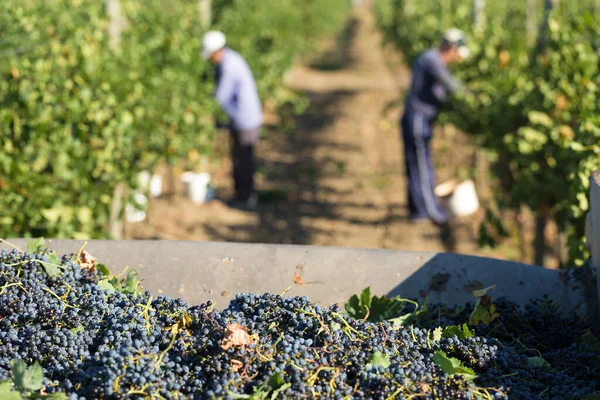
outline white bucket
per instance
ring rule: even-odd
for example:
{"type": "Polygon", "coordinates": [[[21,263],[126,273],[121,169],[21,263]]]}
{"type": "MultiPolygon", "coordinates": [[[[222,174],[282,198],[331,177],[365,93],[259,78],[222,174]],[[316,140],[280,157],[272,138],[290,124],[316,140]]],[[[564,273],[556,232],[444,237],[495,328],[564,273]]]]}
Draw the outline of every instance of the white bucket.
{"type": "MultiPolygon", "coordinates": [[[[126,209],[126,220],[131,223],[136,223],[141,222],[145,220],[147,215],[145,211],[136,209],[132,204],[127,204],[126,209]]],[[[140,193],[135,193],[134,198],[136,202],[145,208],[147,207],[148,199],[144,194],[140,193]]]]}
{"type": "Polygon", "coordinates": [[[471,179],[460,183],[456,180],[452,180],[438,185],[435,189],[435,194],[439,197],[446,197],[448,209],[451,215],[458,217],[464,217],[469,216],[478,211],[480,206],[474,183],[471,179]]]}
{"type": "Polygon", "coordinates": [[[138,176],[139,184],[141,189],[144,193],[149,192],[152,197],[157,197],[161,195],[163,187],[162,184],[162,176],[156,174],[152,175],[147,171],[142,171],[138,176]]]}
{"type": "Polygon", "coordinates": [[[210,199],[211,194],[208,185],[210,182],[211,178],[209,173],[201,173],[185,172],[181,175],[181,179],[184,184],[184,189],[185,193],[193,202],[198,204],[203,203],[210,199]]]}

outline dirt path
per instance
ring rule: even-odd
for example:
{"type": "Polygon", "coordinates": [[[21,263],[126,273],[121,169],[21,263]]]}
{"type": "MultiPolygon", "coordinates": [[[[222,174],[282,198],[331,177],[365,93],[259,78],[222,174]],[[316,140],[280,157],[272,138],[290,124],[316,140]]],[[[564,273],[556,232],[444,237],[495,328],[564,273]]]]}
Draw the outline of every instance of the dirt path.
{"type": "MultiPolygon", "coordinates": [[[[134,238],[150,238],[277,243],[413,250],[444,251],[437,228],[428,223],[413,225],[407,221],[406,188],[397,122],[401,111],[397,108],[383,116],[385,107],[396,99],[408,83],[408,72],[400,68],[390,69],[387,56],[382,49],[372,14],[364,8],[356,11],[349,22],[342,41],[331,43],[321,59],[314,62],[312,67],[302,66],[295,69],[290,76],[292,87],[310,97],[311,105],[307,113],[298,120],[292,133],[270,132],[257,149],[263,166],[259,175],[259,189],[285,195],[286,200],[263,203],[256,213],[228,209],[220,200],[204,205],[195,205],[180,196],[153,200],[148,221],[129,226],[129,235],[134,238]]],[[[226,199],[230,191],[228,169],[221,166],[214,174],[218,194],[226,199]]],[[[463,240],[455,250],[465,253],[476,253],[472,240],[463,240]]]]}

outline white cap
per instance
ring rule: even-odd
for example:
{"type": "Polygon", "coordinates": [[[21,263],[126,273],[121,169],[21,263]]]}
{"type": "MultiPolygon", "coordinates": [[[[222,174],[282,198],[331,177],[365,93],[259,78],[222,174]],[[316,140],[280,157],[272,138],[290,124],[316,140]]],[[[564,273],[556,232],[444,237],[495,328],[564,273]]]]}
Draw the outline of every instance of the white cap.
{"type": "Polygon", "coordinates": [[[222,32],[218,31],[210,31],[205,34],[203,38],[202,43],[201,57],[206,60],[210,58],[214,53],[221,49],[225,47],[226,41],[226,37],[222,32]]]}
{"type": "Polygon", "coordinates": [[[460,57],[464,59],[468,58],[470,55],[470,51],[466,44],[466,36],[463,31],[457,28],[452,28],[445,32],[444,36],[444,40],[452,46],[458,48],[458,52],[460,57]]]}

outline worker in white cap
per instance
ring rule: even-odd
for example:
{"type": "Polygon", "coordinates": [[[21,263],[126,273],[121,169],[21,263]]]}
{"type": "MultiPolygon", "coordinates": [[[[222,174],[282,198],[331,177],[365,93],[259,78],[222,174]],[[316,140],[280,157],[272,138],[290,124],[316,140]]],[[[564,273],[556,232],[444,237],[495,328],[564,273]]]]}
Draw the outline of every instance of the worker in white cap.
{"type": "Polygon", "coordinates": [[[430,142],[432,135],[432,126],[449,94],[455,91],[460,87],[460,83],[452,77],[447,65],[468,57],[470,53],[466,43],[465,35],[460,29],[452,28],[445,33],[439,48],[430,49],[419,55],[412,66],[412,79],[409,93],[406,99],[404,112],[401,123],[405,154],[405,166],[408,183],[408,204],[410,220],[416,221],[429,219],[441,226],[447,225],[448,217],[447,212],[443,210],[434,194],[435,176],[430,154],[430,142]]]}
{"type": "Polygon", "coordinates": [[[229,117],[229,127],[231,135],[232,147],[233,177],[235,184],[235,197],[228,203],[235,208],[253,209],[257,206],[258,198],[254,185],[255,161],[255,147],[258,141],[261,127],[263,123],[263,116],[261,104],[253,75],[248,65],[240,54],[226,46],[226,36],[220,31],[209,31],[203,37],[201,53],[201,57],[206,60],[210,60],[215,66],[216,88],[215,96],[217,101],[229,117]]]}

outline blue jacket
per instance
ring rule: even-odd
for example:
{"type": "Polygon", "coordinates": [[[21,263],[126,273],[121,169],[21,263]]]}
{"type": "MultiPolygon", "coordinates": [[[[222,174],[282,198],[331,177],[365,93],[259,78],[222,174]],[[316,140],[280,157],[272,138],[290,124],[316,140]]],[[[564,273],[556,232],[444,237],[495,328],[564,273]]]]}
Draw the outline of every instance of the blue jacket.
{"type": "Polygon", "coordinates": [[[244,131],[258,129],[263,123],[263,118],[262,109],[256,85],[251,71],[247,63],[238,53],[231,49],[226,48],[222,62],[216,65],[216,74],[217,84],[215,96],[217,101],[230,118],[232,126],[236,129],[244,131]]]}
{"type": "Polygon", "coordinates": [[[453,78],[445,63],[442,59],[439,50],[435,49],[431,49],[422,53],[412,65],[412,78],[410,91],[406,100],[406,110],[421,112],[430,119],[434,119],[438,114],[449,92],[453,92],[460,87],[460,83],[453,78]]]}

